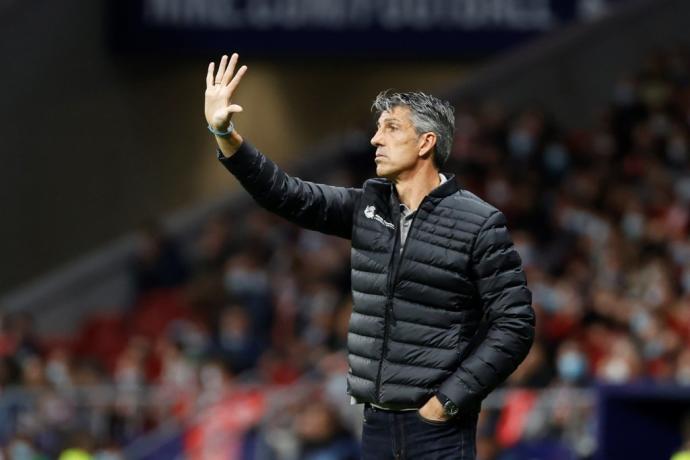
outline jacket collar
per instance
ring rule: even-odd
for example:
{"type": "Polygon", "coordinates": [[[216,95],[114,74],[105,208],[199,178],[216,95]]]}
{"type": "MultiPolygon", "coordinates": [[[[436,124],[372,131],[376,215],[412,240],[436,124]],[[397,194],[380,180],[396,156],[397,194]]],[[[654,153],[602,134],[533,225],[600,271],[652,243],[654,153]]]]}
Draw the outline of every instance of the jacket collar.
{"type": "MultiPolygon", "coordinates": [[[[430,192],[427,196],[431,198],[434,203],[433,206],[444,198],[460,190],[455,174],[445,171],[439,171],[446,177],[446,181],[442,183],[430,192]]],[[[400,217],[400,202],[398,194],[392,182],[385,178],[389,189],[389,202],[391,217],[397,222],[400,217]]]]}
{"type": "MultiPolygon", "coordinates": [[[[452,194],[460,190],[455,174],[447,171],[441,171],[440,173],[446,177],[446,181],[442,183],[431,191],[428,195],[429,197],[438,198],[443,198],[452,194]]],[[[386,179],[391,194],[395,197],[395,201],[399,201],[397,191],[390,180],[386,179]]]]}
{"type": "Polygon", "coordinates": [[[457,181],[455,174],[445,171],[440,172],[448,179],[430,192],[429,196],[441,198],[451,195],[461,189],[457,181]]]}

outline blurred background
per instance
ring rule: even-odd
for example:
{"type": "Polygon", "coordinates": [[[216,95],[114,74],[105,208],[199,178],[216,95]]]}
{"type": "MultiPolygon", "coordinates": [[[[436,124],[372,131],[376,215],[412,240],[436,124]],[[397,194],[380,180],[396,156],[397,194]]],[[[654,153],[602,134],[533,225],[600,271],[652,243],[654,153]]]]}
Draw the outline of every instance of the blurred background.
{"type": "Polygon", "coordinates": [[[260,209],[215,158],[215,145],[203,118],[203,96],[207,63],[235,50],[249,69],[236,96],[245,111],[234,119],[241,134],[291,174],[328,184],[358,186],[374,175],[371,102],[382,89],[423,90],[451,100],[456,108],[456,138],[446,170],[455,173],[460,184],[504,211],[533,293],[539,333],[523,365],[484,402],[477,437],[479,460],[690,459],[690,401],[690,3],[679,0],[67,0],[1,0],[0,7],[1,94],[0,239],[0,459],[190,459],[346,460],[359,458],[362,406],[351,406],[345,392],[347,326],[351,307],[348,241],[306,231],[260,209]]]}

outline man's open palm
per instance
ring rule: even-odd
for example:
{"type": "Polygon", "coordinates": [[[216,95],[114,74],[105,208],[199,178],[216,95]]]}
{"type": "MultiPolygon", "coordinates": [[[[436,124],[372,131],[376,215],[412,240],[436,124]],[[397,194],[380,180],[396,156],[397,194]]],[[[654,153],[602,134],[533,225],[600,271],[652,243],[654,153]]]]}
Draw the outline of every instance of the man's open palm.
{"type": "Polygon", "coordinates": [[[243,64],[235,74],[235,68],[239,57],[237,53],[233,53],[228,62],[228,56],[223,54],[217,71],[214,76],[215,62],[210,62],[206,80],[205,103],[205,116],[208,123],[214,128],[220,130],[226,130],[234,113],[243,111],[243,107],[231,103],[232,96],[247,69],[243,64]]]}

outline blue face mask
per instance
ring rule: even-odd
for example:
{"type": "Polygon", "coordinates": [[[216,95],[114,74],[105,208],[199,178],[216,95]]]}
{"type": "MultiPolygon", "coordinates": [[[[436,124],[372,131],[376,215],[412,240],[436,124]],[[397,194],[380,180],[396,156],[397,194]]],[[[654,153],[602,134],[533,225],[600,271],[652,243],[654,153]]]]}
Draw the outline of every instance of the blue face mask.
{"type": "Polygon", "coordinates": [[[523,130],[514,130],[509,134],[508,143],[509,149],[513,157],[519,159],[525,159],[530,156],[533,152],[535,142],[531,134],[523,130]]]}
{"type": "Polygon", "coordinates": [[[557,361],[557,367],[558,373],[561,379],[567,382],[572,383],[579,381],[585,376],[587,365],[584,357],[581,352],[573,351],[568,351],[560,356],[557,361]]]}
{"type": "Polygon", "coordinates": [[[639,213],[633,212],[627,212],[623,218],[622,223],[622,229],[625,234],[628,238],[633,240],[637,240],[643,236],[645,224],[645,220],[644,216],[639,213]]]}
{"type": "Polygon", "coordinates": [[[559,175],[565,172],[569,164],[568,151],[560,144],[555,143],[550,145],[545,149],[544,156],[544,163],[549,172],[554,175],[559,175]]]}
{"type": "Polygon", "coordinates": [[[557,290],[545,283],[536,283],[533,289],[534,300],[541,305],[544,310],[551,313],[559,311],[562,306],[557,290]]]}

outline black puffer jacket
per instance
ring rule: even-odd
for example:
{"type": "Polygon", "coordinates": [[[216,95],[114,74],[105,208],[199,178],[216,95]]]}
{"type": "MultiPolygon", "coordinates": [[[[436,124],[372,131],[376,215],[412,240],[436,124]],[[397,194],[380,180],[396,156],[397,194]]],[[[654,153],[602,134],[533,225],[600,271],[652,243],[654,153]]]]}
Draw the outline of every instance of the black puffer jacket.
{"type": "Polygon", "coordinates": [[[219,159],[261,206],[303,227],[353,240],[351,254],[353,310],[349,325],[348,346],[350,370],[348,376],[348,392],[359,401],[401,407],[422,406],[437,390],[450,398],[464,411],[477,411],[483,398],[506,378],[525,357],[533,341],[535,318],[520,258],[511,241],[503,214],[471,193],[458,187],[453,174],[443,173],[449,179],[426,196],[416,212],[400,259],[393,257],[399,247],[399,203],[396,190],[387,179],[376,178],[367,180],[361,189],[327,186],[290,177],[246,141],[229,160],[218,151],[219,159]],[[486,326],[483,333],[474,338],[483,316],[486,326]]]}

